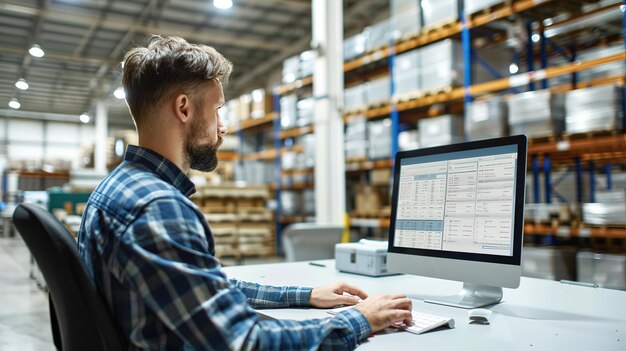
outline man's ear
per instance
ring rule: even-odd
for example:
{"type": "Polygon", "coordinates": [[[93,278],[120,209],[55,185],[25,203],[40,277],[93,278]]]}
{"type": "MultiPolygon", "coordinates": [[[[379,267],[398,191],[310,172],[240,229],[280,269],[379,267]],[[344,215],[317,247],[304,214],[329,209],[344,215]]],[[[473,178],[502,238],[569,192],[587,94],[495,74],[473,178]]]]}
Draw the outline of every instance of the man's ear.
{"type": "Polygon", "coordinates": [[[175,98],[172,103],[175,117],[182,123],[186,123],[190,120],[192,111],[191,101],[190,97],[186,94],[177,94],[175,98]]]}

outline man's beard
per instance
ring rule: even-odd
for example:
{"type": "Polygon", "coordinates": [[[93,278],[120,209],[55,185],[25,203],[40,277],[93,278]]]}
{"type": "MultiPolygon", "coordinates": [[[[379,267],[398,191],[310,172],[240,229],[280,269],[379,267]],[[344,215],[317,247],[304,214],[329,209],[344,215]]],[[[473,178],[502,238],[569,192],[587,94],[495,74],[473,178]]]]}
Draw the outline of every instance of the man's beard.
{"type": "Polygon", "coordinates": [[[198,141],[202,139],[206,134],[207,129],[205,124],[200,119],[198,122],[193,125],[190,134],[186,142],[186,152],[190,164],[190,168],[193,169],[204,172],[209,172],[214,170],[218,164],[217,151],[222,142],[222,137],[218,135],[218,141],[214,144],[200,144],[198,141]]]}

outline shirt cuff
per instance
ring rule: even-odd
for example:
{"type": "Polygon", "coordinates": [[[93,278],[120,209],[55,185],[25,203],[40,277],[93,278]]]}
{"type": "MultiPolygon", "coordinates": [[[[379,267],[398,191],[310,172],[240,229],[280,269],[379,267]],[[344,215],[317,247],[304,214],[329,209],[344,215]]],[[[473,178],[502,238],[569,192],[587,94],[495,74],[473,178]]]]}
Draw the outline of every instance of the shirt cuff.
{"type": "Polygon", "coordinates": [[[288,305],[296,307],[296,306],[300,307],[305,306],[310,306],[310,299],[312,288],[302,287],[288,287],[287,293],[287,297],[288,305]]]}
{"type": "Polygon", "coordinates": [[[357,308],[351,308],[336,314],[336,318],[340,318],[350,325],[350,327],[356,337],[357,343],[365,339],[370,335],[372,331],[371,327],[369,323],[365,317],[357,308]]]}

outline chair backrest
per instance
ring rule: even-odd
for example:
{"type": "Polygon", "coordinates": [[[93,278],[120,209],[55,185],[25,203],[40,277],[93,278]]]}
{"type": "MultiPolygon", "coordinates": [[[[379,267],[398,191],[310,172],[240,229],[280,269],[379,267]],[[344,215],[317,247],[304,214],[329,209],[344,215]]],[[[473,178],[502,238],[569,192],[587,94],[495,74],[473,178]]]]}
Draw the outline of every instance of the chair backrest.
{"type": "Polygon", "coordinates": [[[286,227],[282,233],[282,242],[286,261],[297,261],[334,258],[334,247],[336,243],[340,242],[344,227],[337,225],[328,225],[312,223],[295,223],[286,227]]]}
{"type": "Polygon", "coordinates": [[[81,350],[99,351],[125,349],[125,342],[111,316],[104,300],[91,280],[79,255],[76,241],[61,223],[56,220],[47,210],[32,204],[20,204],[13,213],[13,221],[38,265],[48,286],[52,306],[51,321],[53,332],[57,323],[61,341],[56,347],[66,351],[81,350]]]}

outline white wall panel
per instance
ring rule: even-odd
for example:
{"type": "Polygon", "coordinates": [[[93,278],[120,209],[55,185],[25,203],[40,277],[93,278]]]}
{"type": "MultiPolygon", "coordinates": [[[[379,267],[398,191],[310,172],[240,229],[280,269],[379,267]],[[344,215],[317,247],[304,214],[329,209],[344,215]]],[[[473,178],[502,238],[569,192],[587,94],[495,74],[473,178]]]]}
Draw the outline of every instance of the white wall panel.
{"type": "Polygon", "coordinates": [[[34,120],[25,120],[11,119],[8,123],[8,137],[7,135],[9,141],[26,141],[37,142],[42,143],[44,137],[43,122],[34,120]]]}
{"type": "Polygon", "coordinates": [[[73,162],[74,160],[78,159],[79,155],[79,146],[60,146],[48,145],[45,151],[44,158],[46,160],[61,160],[73,162]]]}
{"type": "Polygon", "coordinates": [[[74,143],[79,145],[80,141],[80,134],[79,125],[74,123],[70,123],[48,122],[46,127],[45,136],[47,143],[74,143]]]}
{"type": "Polygon", "coordinates": [[[81,145],[86,144],[93,144],[95,141],[95,128],[93,124],[83,124],[80,128],[80,136],[79,140],[81,145]]]}
{"type": "Polygon", "coordinates": [[[13,143],[9,142],[7,155],[9,160],[41,160],[43,156],[43,149],[42,145],[32,144],[17,143],[13,143]]]}

